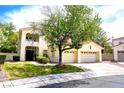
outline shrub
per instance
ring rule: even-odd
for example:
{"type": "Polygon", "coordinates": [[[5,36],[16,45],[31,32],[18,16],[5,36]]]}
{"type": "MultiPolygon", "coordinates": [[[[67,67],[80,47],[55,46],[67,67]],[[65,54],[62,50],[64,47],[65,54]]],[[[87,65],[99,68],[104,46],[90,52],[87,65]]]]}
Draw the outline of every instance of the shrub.
{"type": "Polygon", "coordinates": [[[13,61],[20,61],[20,57],[18,56],[13,56],[13,61]]]}
{"type": "Polygon", "coordinates": [[[37,62],[45,64],[49,62],[49,59],[47,57],[43,56],[37,56],[36,60],[37,62]]]}
{"type": "Polygon", "coordinates": [[[5,62],[6,56],[7,55],[0,55],[0,64],[3,64],[5,62]]]}
{"type": "Polygon", "coordinates": [[[48,54],[44,53],[43,56],[49,58],[48,54]]]}

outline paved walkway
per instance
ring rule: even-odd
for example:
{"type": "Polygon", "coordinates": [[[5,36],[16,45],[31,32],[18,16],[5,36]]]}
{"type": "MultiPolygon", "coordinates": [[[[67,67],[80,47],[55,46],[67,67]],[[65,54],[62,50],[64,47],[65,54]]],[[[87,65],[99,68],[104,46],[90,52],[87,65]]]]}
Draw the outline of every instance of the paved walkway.
{"type": "Polygon", "coordinates": [[[0,82],[8,80],[7,79],[7,77],[3,71],[0,71],[0,82]]]}
{"type": "Polygon", "coordinates": [[[84,72],[70,73],[60,74],[52,75],[40,76],[28,78],[15,80],[11,80],[2,82],[0,82],[0,87],[6,88],[15,87],[19,87],[23,88],[21,87],[28,88],[35,88],[48,85],[53,84],[59,83],[66,82],[74,80],[89,78],[94,77],[92,76],[96,76],[90,71],[86,71],[88,72],[84,72]]]}

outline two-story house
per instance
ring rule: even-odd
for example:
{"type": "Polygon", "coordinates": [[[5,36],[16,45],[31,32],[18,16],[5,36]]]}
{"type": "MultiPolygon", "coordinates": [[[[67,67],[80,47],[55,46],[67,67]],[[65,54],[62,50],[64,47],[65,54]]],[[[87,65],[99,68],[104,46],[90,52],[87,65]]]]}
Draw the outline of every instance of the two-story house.
{"type": "Polygon", "coordinates": [[[19,43],[18,48],[19,46],[18,51],[20,58],[21,61],[26,61],[24,60],[29,61],[31,61],[36,59],[36,56],[41,54],[48,49],[47,44],[47,43],[44,39],[44,37],[39,35],[39,33],[35,31],[34,33],[30,28],[22,28],[21,30],[20,28],[19,35],[19,43]]]}
{"type": "MultiPolygon", "coordinates": [[[[36,56],[38,55],[42,55],[42,54],[47,52],[47,53],[49,57],[51,62],[58,62],[59,56],[58,50],[54,51],[53,51],[49,48],[47,43],[44,38],[44,36],[40,35],[39,34],[37,31],[33,31],[29,28],[22,28],[21,30],[20,28],[19,34],[20,40],[19,38],[18,49],[18,53],[20,57],[20,60],[23,61],[31,61],[36,60],[36,56]]],[[[101,51],[103,48],[97,44],[93,42],[88,42],[86,43],[82,43],[82,47],[79,49],[72,49],[64,51],[62,55],[63,56],[62,58],[62,62],[67,63],[73,63],[77,62],[75,63],[86,62],[101,62],[102,60],[101,51]]]]}
{"type": "Polygon", "coordinates": [[[124,37],[119,37],[121,38],[113,38],[112,40],[113,48],[114,60],[117,61],[124,61],[124,37]]]}

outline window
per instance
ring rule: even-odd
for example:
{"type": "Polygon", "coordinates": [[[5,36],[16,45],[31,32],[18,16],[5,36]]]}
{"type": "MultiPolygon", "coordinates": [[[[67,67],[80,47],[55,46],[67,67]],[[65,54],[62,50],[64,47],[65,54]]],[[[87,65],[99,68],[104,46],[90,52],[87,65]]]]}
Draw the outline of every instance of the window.
{"type": "Polygon", "coordinates": [[[26,40],[31,41],[38,42],[39,40],[39,35],[37,34],[33,34],[27,33],[26,36],[26,40]]]}
{"type": "Polygon", "coordinates": [[[47,50],[43,50],[43,54],[47,54],[49,52],[47,50]]]}
{"type": "Polygon", "coordinates": [[[123,44],[124,42],[120,41],[119,44],[123,44]]]}
{"type": "Polygon", "coordinates": [[[90,50],[92,48],[90,44],[90,50]]]}

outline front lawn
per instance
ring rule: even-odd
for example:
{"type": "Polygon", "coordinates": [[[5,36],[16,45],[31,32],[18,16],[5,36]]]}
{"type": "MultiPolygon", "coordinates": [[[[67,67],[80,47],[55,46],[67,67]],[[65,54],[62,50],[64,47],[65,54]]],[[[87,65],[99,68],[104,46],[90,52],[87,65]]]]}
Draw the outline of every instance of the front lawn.
{"type": "Polygon", "coordinates": [[[62,67],[61,68],[56,66],[37,66],[29,62],[21,62],[13,63],[5,62],[5,64],[3,66],[3,71],[4,69],[8,77],[8,79],[12,80],[14,79],[25,78],[35,76],[42,75],[55,74],[64,73],[77,72],[81,72],[86,70],[84,69],[82,69],[75,66],[69,65],[65,65],[62,67]]]}

